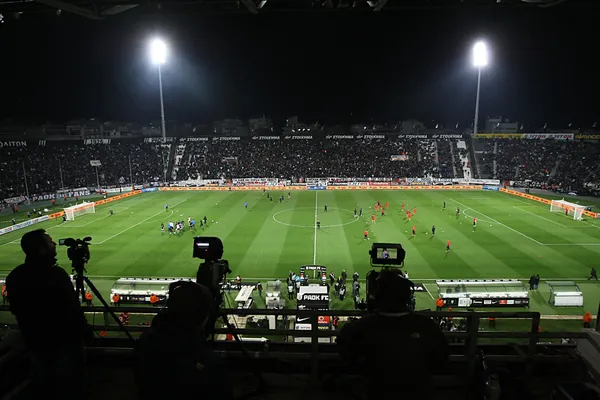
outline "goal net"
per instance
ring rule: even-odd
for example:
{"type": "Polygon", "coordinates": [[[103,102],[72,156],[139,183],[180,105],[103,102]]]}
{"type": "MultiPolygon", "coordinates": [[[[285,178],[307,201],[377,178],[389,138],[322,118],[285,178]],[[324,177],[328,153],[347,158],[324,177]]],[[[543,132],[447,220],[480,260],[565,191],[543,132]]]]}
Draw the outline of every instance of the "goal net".
{"type": "Polygon", "coordinates": [[[85,202],[75,206],[69,207],[64,209],[66,217],[66,219],[70,221],[75,219],[75,217],[90,213],[95,213],[95,207],[93,202],[85,202]]]}
{"type": "Polygon", "coordinates": [[[551,205],[550,212],[562,212],[571,216],[576,220],[581,220],[583,213],[585,210],[585,206],[580,205],[562,200],[552,200],[551,205]]]}

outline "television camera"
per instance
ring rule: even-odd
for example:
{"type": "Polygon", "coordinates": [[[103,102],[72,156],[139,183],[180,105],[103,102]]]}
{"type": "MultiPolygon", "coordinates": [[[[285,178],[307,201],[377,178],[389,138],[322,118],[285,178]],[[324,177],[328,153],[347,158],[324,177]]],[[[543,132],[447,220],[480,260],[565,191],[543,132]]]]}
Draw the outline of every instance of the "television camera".
{"type": "Polygon", "coordinates": [[[199,265],[196,277],[196,282],[207,287],[211,291],[213,298],[214,309],[206,326],[213,330],[218,316],[218,310],[223,301],[223,294],[221,290],[222,285],[226,282],[226,277],[231,271],[228,260],[221,259],[224,252],[223,244],[220,238],[214,237],[194,237],[193,248],[193,258],[198,258],[205,261],[199,265]]]}
{"type": "Polygon", "coordinates": [[[77,293],[81,295],[83,301],[85,298],[85,291],[83,283],[84,273],[86,272],[85,265],[89,260],[91,256],[89,246],[92,237],[88,236],[81,239],[68,238],[64,239],[59,239],[59,245],[63,246],[67,246],[67,255],[72,264],[72,273],[75,281],[77,293]]]}
{"type": "MultiPolygon", "coordinates": [[[[404,265],[404,261],[407,253],[401,244],[385,243],[374,243],[369,251],[370,259],[370,264],[374,269],[367,273],[366,278],[367,306],[367,312],[373,312],[377,310],[377,296],[379,279],[381,278],[381,271],[387,271],[398,275],[404,279],[404,276],[401,269],[404,265]],[[374,268],[382,268],[378,271],[374,268]]],[[[414,298],[414,285],[412,281],[405,279],[411,289],[410,303],[406,305],[409,309],[414,310],[415,303],[414,298]]]]}
{"type": "Polygon", "coordinates": [[[72,272],[75,283],[75,288],[78,295],[81,295],[82,302],[85,301],[85,291],[84,281],[88,287],[100,301],[108,312],[129,338],[130,340],[134,341],[134,339],[111,309],[95,286],[84,273],[87,272],[84,265],[90,260],[91,256],[89,247],[92,237],[88,236],[81,239],[68,238],[64,239],[59,239],[59,245],[63,246],[67,246],[67,255],[72,264],[72,272]]]}

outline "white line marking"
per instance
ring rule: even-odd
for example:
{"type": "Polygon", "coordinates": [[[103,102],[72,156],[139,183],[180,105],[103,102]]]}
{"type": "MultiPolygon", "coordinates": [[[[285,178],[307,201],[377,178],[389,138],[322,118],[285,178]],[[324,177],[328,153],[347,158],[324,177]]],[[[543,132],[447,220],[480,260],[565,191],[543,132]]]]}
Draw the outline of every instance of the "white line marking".
{"type": "Polygon", "coordinates": [[[565,225],[549,219],[535,213],[528,211],[517,206],[513,206],[513,208],[517,209],[524,212],[542,219],[559,226],[564,227],[569,227],[565,225]]]}
{"type": "MultiPolygon", "coordinates": [[[[96,243],[92,243],[94,242],[90,243],[96,245],[101,245],[127,231],[153,218],[162,213],[165,211],[161,211],[157,213],[133,225],[119,232],[112,236],[111,236],[103,241],[96,243]]],[[[174,207],[188,200],[189,199],[185,199],[174,205],[172,206],[174,207]]]]}
{"type": "Polygon", "coordinates": [[[433,299],[434,299],[433,295],[431,293],[427,288],[427,285],[424,284],[423,286],[425,287],[427,293],[428,293],[432,300],[433,299]]]}
{"type": "Polygon", "coordinates": [[[543,246],[600,246],[600,243],[551,243],[549,244],[543,244],[543,246]]]}
{"type": "Polygon", "coordinates": [[[539,245],[543,245],[544,244],[540,242],[523,233],[512,228],[490,217],[485,214],[478,211],[471,207],[469,207],[451,198],[448,199],[452,201],[455,203],[460,205],[466,209],[470,209],[474,211],[488,219],[518,234],[534,242],[539,245]]]}
{"type": "Polygon", "coordinates": [[[318,210],[318,191],[315,191],[315,211],[314,232],[314,238],[313,259],[313,265],[316,265],[317,253],[317,230],[318,210]]]}
{"type": "MultiPolygon", "coordinates": [[[[281,221],[276,218],[279,214],[286,212],[292,211],[296,211],[300,209],[308,209],[312,210],[312,207],[297,207],[295,208],[285,209],[277,212],[273,214],[272,219],[276,222],[282,225],[292,227],[303,228],[307,228],[314,229],[314,225],[302,225],[292,224],[286,223],[281,221]]],[[[347,222],[341,224],[325,225],[320,226],[323,228],[333,228],[340,227],[354,223],[358,221],[358,218],[354,218],[347,222]]],[[[328,207],[328,214],[332,210],[345,211],[353,214],[353,211],[345,209],[334,208],[328,207]]]]}

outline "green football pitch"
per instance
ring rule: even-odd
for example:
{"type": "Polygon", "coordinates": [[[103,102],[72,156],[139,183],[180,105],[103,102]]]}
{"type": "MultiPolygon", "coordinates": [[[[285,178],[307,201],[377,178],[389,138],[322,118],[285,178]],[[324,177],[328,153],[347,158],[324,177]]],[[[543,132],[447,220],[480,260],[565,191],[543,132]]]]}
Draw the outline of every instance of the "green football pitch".
{"type": "MultiPolygon", "coordinates": [[[[587,280],[591,267],[600,267],[600,220],[576,221],[560,213],[551,213],[547,205],[497,192],[440,190],[428,191],[357,190],[353,191],[292,191],[290,199],[284,191],[272,191],[272,202],[260,191],[204,192],[192,191],[147,193],[97,207],[95,214],[83,215],[70,222],[49,221],[27,229],[45,228],[56,241],[60,238],[92,236],[91,259],[87,267],[88,274],[106,296],[117,277],[193,277],[200,261],[192,258],[192,236],[216,236],[222,239],[225,249],[224,258],[229,260],[234,276],[240,274],[245,280],[283,278],[303,264],[319,264],[338,274],[344,269],[350,275],[357,270],[362,279],[370,269],[368,252],[373,242],[401,243],[407,252],[405,269],[412,280],[425,284],[430,293],[419,294],[419,308],[432,306],[436,291],[435,279],[475,279],[516,278],[526,280],[533,274],[540,274],[542,280],[575,280],[585,293],[585,309],[596,314],[600,297],[598,284],[587,280]],[[171,236],[160,230],[161,223],[192,218],[199,220],[205,216],[209,219],[206,227],[171,236]],[[384,217],[377,213],[376,224],[369,223],[377,200],[390,205],[384,217]],[[410,223],[401,209],[402,202],[408,210],[418,209],[410,223]],[[363,207],[363,218],[355,218],[352,211],[363,207]],[[369,230],[369,241],[363,239],[363,230],[369,230]],[[445,250],[447,240],[451,240],[451,252],[445,250]],[[417,235],[412,237],[411,226],[416,225],[417,235]],[[433,225],[437,227],[435,237],[430,233],[433,225]],[[478,219],[477,228],[473,228],[473,217],[478,219]],[[456,217],[456,207],[461,209],[460,217],[456,217]],[[280,204],[278,197],[283,194],[285,199],[280,204]],[[317,218],[322,228],[315,228],[317,218]],[[445,200],[448,208],[441,209],[445,200]]],[[[1,268],[5,273],[24,260],[18,241],[25,230],[0,236],[1,268]]],[[[583,315],[583,309],[554,308],[548,305],[549,288],[543,283],[540,290],[532,295],[532,307],[547,315],[566,314],[583,315]]],[[[59,264],[71,271],[65,247],[59,247],[59,264]]]]}

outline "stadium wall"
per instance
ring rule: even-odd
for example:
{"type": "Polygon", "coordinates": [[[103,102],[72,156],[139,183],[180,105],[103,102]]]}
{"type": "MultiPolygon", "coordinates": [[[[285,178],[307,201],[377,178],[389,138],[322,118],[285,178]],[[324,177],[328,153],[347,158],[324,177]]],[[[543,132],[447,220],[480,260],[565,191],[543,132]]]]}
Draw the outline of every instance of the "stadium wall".
{"type": "MultiPolygon", "coordinates": [[[[550,205],[552,202],[551,200],[533,195],[512,190],[504,188],[500,188],[500,191],[508,194],[516,196],[539,202],[550,205]]],[[[600,213],[597,213],[589,211],[584,211],[583,214],[593,218],[600,218],[600,213]]]]}
{"type": "MultiPolygon", "coordinates": [[[[319,189],[311,189],[311,186],[285,186],[277,187],[281,190],[299,191],[297,190],[482,190],[482,185],[464,185],[442,186],[421,185],[417,186],[369,186],[365,185],[355,186],[342,186],[331,185],[327,186],[320,186],[319,189]]],[[[232,186],[230,187],[162,187],[157,189],[160,191],[245,191],[268,190],[273,190],[274,186],[253,186],[249,187],[243,186],[232,186]]]]}

